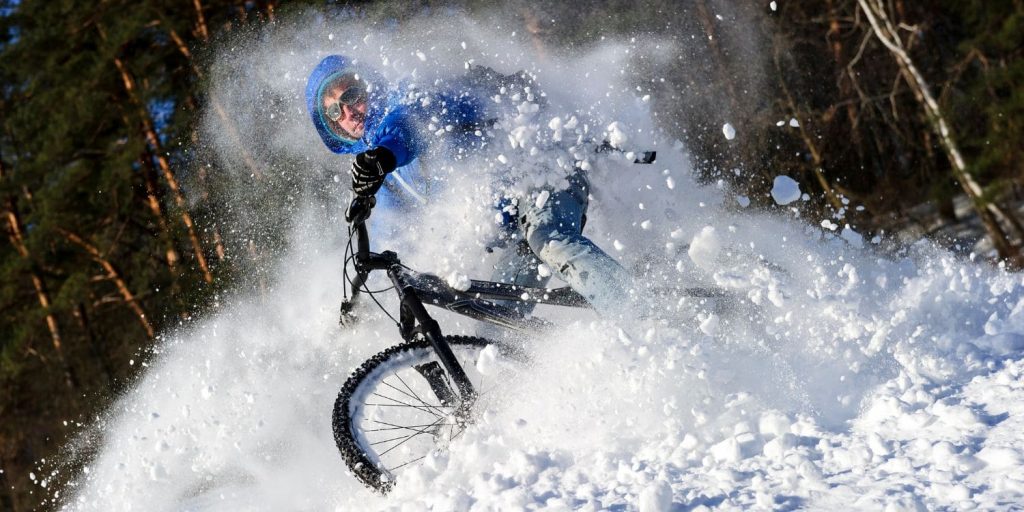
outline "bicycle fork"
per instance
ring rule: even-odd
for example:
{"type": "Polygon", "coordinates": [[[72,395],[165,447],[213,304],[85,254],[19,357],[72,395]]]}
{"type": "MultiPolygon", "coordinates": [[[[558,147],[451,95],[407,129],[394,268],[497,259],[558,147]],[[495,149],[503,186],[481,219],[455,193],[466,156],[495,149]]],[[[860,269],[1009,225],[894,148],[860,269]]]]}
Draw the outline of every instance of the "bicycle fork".
{"type": "Polygon", "coordinates": [[[444,369],[443,373],[436,363],[427,363],[416,368],[423,375],[442,404],[451,405],[459,401],[455,414],[458,421],[465,421],[477,396],[472,384],[444,337],[437,322],[430,316],[413,286],[409,283],[404,282],[402,269],[397,265],[388,270],[388,274],[394,284],[400,298],[399,328],[404,339],[408,341],[420,334],[430,343],[444,369]],[[458,390],[457,398],[445,378],[445,371],[458,390]]]}

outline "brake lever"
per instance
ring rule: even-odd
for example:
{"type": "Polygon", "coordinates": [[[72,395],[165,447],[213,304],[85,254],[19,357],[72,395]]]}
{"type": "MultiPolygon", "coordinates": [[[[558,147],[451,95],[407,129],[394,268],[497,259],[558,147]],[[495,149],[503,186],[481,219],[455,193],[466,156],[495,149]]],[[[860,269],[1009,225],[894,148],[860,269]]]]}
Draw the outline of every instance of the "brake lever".
{"type": "Polygon", "coordinates": [[[352,224],[358,224],[366,221],[369,217],[372,210],[376,203],[376,200],[374,196],[365,197],[361,196],[354,197],[346,211],[345,215],[346,221],[352,224]]]}

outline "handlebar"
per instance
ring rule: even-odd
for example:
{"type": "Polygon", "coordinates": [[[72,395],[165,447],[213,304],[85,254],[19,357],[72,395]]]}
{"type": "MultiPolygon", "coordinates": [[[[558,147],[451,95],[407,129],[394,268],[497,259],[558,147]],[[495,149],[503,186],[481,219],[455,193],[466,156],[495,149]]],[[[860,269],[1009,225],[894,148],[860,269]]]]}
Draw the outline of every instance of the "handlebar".
{"type": "Polygon", "coordinates": [[[356,318],[353,313],[353,309],[358,296],[369,275],[369,269],[363,265],[370,255],[370,247],[369,236],[366,221],[369,217],[376,203],[375,196],[366,197],[357,195],[352,200],[345,213],[346,220],[350,225],[350,232],[355,238],[355,250],[353,255],[356,265],[356,274],[351,282],[345,283],[345,285],[351,285],[351,298],[344,299],[341,305],[340,323],[345,326],[355,322],[356,318]]]}

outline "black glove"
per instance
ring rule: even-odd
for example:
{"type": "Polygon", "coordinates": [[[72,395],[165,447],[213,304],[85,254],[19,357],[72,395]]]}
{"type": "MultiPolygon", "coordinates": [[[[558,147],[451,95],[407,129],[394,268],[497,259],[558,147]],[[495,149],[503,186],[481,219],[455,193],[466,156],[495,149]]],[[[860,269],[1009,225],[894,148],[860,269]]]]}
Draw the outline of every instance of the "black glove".
{"type": "Polygon", "coordinates": [[[356,155],[351,169],[352,187],[358,196],[373,197],[380,188],[387,174],[395,170],[397,163],[395,156],[391,151],[383,147],[378,147],[356,155]]]}

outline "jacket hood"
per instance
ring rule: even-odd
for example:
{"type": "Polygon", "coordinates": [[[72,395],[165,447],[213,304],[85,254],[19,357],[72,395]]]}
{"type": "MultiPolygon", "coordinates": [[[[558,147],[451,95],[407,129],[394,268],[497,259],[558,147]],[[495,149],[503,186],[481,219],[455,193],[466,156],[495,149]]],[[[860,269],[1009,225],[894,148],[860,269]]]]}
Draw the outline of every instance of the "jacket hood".
{"type": "Polygon", "coordinates": [[[374,131],[381,120],[387,103],[385,81],[378,73],[371,69],[357,65],[349,58],[339,55],[330,55],[322,60],[311,73],[307,81],[305,92],[307,109],[320,136],[327,148],[336,153],[359,153],[370,149],[366,136],[374,131]],[[345,72],[356,72],[368,85],[368,106],[363,139],[352,141],[341,138],[330,129],[318,105],[320,92],[330,78],[345,72]]]}

